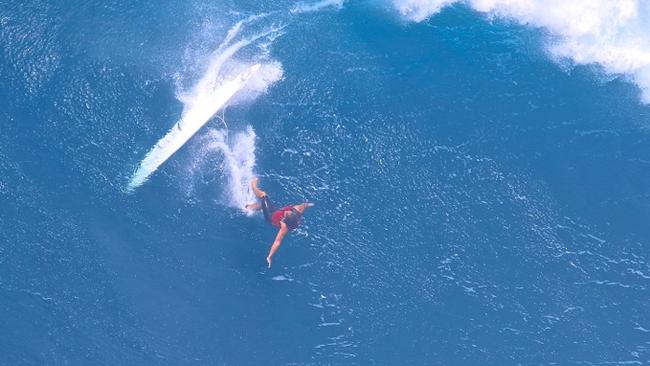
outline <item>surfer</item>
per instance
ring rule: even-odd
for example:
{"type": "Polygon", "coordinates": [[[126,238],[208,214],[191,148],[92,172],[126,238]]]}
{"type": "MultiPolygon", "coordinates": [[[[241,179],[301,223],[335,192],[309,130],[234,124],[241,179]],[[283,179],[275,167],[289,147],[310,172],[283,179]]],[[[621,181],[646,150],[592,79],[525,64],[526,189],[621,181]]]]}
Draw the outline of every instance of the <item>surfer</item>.
{"type": "Polygon", "coordinates": [[[268,195],[262,190],[258,188],[258,177],[251,180],[251,187],[260,202],[258,203],[247,204],[244,208],[252,210],[262,210],[265,220],[274,226],[280,228],[266,258],[269,269],[271,266],[273,256],[279,248],[284,237],[288,232],[297,228],[300,222],[302,216],[306,208],[313,206],[313,203],[304,203],[296,205],[291,205],[276,209],[270,201],[268,195]]]}

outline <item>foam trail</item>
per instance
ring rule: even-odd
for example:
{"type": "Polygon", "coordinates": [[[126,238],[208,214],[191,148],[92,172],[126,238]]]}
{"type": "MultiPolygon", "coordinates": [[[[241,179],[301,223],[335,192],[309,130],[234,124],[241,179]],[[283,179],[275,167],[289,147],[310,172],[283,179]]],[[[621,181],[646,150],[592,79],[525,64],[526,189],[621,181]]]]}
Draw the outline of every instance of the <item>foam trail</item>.
{"type": "Polygon", "coordinates": [[[342,9],[345,0],[322,0],[314,3],[310,3],[302,2],[298,3],[289,11],[292,13],[300,13],[315,12],[327,7],[334,7],[338,9],[342,9]]]}
{"type": "Polygon", "coordinates": [[[641,88],[641,98],[643,102],[650,103],[650,2],[645,0],[446,0],[392,0],[392,4],[406,20],[419,22],[426,19],[437,13],[444,7],[454,3],[462,3],[491,17],[498,17],[513,20],[521,24],[545,29],[554,37],[549,44],[549,51],[554,58],[571,60],[574,64],[583,65],[595,64],[602,67],[604,71],[610,74],[626,75],[641,88]]]}
{"type": "Polygon", "coordinates": [[[245,23],[245,20],[242,20],[238,22],[228,31],[226,36],[224,40],[217,50],[216,49],[215,53],[219,53],[224,47],[228,46],[231,42],[239,33],[243,24],[245,23]]]}
{"type": "Polygon", "coordinates": [[[200,81],[196,89],[198,93],[191,100],[187,100],[181,119],[172,128],[148,153],[133,176],[126,189],[130,191],[138,187],[161,165],[179,149],[202,127],[211,119],[214,114],[226,104],[235,93],[243,88],[256,71],[260,68],[260,64],[253,65],[235,77],[220,84],[216,78],[220,69],[220,65],[236,51],[235,47],[242,47],[241,41],[232,46],[215,61],[217,66],[210,67],[207,73],[200,81]]]}

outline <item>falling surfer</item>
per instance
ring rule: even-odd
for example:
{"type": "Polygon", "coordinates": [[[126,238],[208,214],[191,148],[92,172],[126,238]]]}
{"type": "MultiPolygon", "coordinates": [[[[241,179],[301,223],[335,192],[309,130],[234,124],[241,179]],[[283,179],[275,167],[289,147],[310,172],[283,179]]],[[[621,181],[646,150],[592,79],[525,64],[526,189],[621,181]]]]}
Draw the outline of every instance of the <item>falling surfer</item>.
{"type": "Polygon", "coordinates": [[[259,203],[246,204],[245,208],[251,210],[262,210],[265,220],[274,226],[280,228],[266,258],[269,268],[271,267],[273,256],[279,248],[283,239],[288,232],[297,228],[306,208],[313,207],[313,203],[304,203],[296,205],[291,205],[276,209],[266,193],[262,190],[258,188],[258,177],[251,180],[251,187],[256,196],[259,200],[259,203]]]}

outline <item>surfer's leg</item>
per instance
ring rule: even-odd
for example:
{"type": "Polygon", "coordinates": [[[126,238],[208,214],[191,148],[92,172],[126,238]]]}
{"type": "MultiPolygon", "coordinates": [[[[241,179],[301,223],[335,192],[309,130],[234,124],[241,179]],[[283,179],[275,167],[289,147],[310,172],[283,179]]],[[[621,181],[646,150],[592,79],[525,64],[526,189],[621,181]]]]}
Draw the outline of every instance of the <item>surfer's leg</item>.
{"type": "Polygon", "coordinates": [[[266,221],[270,223],[274,209],[273,205],[270,201],[267,194],[262,190],[258,188],[259,178],[256,177],[251,180],[251,188],[256,196],[260,199],[260,204],[251,204],[247,205],[247,208],[251,207],[251,210],[254,206],[257,210],[261,209],[266,221]]]}
{"type": "Polygon", "coordinates": [[[272,222],[272,215],[274,211],[274,209],[273,205],[269,200],[268,196],[264,195],[265,196],[260,199],[260,204],[265,220],[270,223],[272,222]]]}
{"type": "Polygon", "coordinates": [[[259,178],[255,177],[257,178],[253,178],[251,182],[251,187],[257,197],[261,199],[267,196],[266,192],[265,192],[257,187],[259,179],[259,178]]]}

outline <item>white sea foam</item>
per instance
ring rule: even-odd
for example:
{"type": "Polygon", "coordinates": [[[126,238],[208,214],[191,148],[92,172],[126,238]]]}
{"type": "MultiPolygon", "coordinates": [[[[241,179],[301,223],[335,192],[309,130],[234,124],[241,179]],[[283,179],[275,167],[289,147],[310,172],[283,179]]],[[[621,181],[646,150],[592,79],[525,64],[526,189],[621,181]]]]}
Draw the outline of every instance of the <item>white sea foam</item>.
{"type": "Polygon", "coordinates": [[[558,59],[569,59],[575,64],[582,65],[595,64],[601,66],[606,73],[625,75],[639,86],[643,103],[650,103],[650,2],[646,0],[454,0],[392,0],[393,5],[405,19],[417,22],[427,19],[438,12],[444,7],[453,3],[461,3],[489,16],[513,20],[521,24],[546,29],[552,36],[548,48],[552,56],[558,59]]]}
{"type": "Polygon", "coordinates": [[[262,93],[273,83],[282,78],[282,66],[276,61],[254,62],[245,62],[234,58],[235,54],[243,48],[257,41],[263,37],[271,37],[279,28],[271,28],[253,36],[236,41],[241,30],[248,20],[235,24],[226,35],[224,42],[210,55],[208,64],[202,76],[188,92],[178,92],[178,98],[183,104],[183,110],[180,119],[170,130],[147,154],[138,167],[127,187],[127,191],[132,191],[142,184],[168,159],[179,149],[221,109],[227,104],[250,100],[262,93]]]}
{"type": "Polygon", "coordinates": [[[324,0],[320,1],[311,3],[307,2],[300,2],[295,5],[290,11],[292,13],[305,13],[318,11],[325,8],[332,7],[339,9],[343,7],[345,0],[324,0]]]}
{"type": "Polygon", "coordinates": [[[411,21],[418,22],[422,21],[439,12],[444,7],[459,0],[428,0],[430,1],[422,0],[394,0],[393,3],[394,7],[398,10],[403,17],[411,21]]]}

